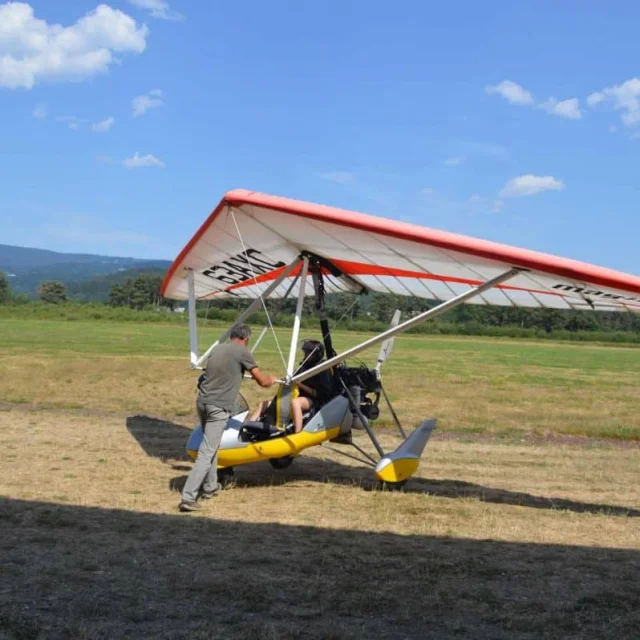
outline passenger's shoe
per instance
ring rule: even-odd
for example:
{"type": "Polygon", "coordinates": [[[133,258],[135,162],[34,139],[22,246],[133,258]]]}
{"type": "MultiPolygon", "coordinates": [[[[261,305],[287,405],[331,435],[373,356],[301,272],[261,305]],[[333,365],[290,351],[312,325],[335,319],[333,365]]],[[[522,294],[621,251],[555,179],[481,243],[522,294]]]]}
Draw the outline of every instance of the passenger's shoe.
{"type": "Polygon", "coordinates": [[[199,511],[201,508],[199,504],[195,501],[187,501],[183,500],[179,506],[179,510],[183,512],[190,512],[199,511]]]}

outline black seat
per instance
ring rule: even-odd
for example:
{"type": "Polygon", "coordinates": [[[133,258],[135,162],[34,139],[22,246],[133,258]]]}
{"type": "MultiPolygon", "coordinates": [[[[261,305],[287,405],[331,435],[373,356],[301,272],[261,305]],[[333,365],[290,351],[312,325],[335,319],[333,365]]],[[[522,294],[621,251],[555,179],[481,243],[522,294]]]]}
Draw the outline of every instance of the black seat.
{"type": "Polygon", "coordinates": [[[244,441],[258,441],[267,439],[282,432],[268,422],[258,421],[248,421],[242,424],[240,431],[241,439],[244,441]]]}

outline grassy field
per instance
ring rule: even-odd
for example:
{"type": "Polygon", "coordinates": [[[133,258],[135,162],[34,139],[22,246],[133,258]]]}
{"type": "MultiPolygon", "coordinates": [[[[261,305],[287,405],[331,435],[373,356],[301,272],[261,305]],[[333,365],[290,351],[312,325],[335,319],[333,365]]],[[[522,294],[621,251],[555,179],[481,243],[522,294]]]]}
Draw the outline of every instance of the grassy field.
{"type": "MultiPolygon", "coordinates": [[[[408,427],[427,417],[438,417],[440,432],[488,433],[508,437],[531,435],[565,434],[640,441],[640,412],[636,411],[640,389],[640,352],[638,348],[471,338],[443,338],[428,336],[401,336],[383,370],[385,386],[408,427]]],[[[192,415],[196,374],[188,368],[188,334],[185,327],[80,322],[0,320],[0,399],[15,404],[23,403],[39,407],[133,412],[168,417],[192,415]]],[[[260,347],[257,357],[261,368],[284,372],[276,340],[269,336],[260,347]]],[[[367,334],[339,333],[335,336],[336,348],[351,346],[367,334]]],[[[221,333],[218,327],[201,332],[201,345],[204,349],[221,333]]],[[[286,358],[288,331],[277,332],[279,345],[286,358]]],[[[377,353],[377,347],[359,357],[373,366],[377,353]]],[[[254,399],[266,396],[247,386],[254,399]]],[[[380,425],[389,424],[390,417],[383,414],[380,425]]]]}
{"type": "MultiPolygon", "coordinates": [[[[185,440],[194,423],[195,375],[187,366],[187,329],[173,326],[1,320],[0,335],[0,638],[368,638],[636,638],[640,627],[640,421],[637,410],[640,387],[640,350],[622,347],[406,336],[399,338],[382,374],[398,411],[409,429],[424,416],[440,421],[417,474],[402,493],[378,491],[369,470],[323,449],[313,449],[278,473],[265,463],[237,469],[239,487],[225,492],[195,515],[180,515],[175,508],[190,465],[184,455],[185,440]]],[[[271,337],[257,355],[262,368],[282,370],[277,345],[271,337]]],[[[383,412],[379,430],[385,450],[398,446],[383,412]]],[[[265,396],[249,383],[244,389],[252,403],[265,396]]],[[[336,334],[337,346],[353,344],[355,334],[336,334]]],[[[201,336],[203,346],[217,335],[212,327],[201,336]]],[[[358,434],[357,443],[372,452],[365,436],[358,434]]],[[[375,349],[361,357],[372,364],[375,349]]],[[[284,351],[286,331],[277,333],[284,351]]]]}

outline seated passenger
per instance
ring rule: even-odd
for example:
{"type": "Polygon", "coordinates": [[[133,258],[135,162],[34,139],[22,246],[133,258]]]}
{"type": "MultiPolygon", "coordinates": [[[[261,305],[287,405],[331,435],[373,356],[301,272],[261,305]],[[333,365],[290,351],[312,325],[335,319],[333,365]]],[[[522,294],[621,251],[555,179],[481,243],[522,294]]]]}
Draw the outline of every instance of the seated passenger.
{"type": "MultiPolygon", "coordinates": [[[[299,396],[291,400],[291,410],[294,427],[294,433],[299,433],[302,429],[303,415],[306,411],[319,408],[331,398],[332,390],[332,381],[329,371],[323,371],[309,378],[303,382],[298,382],[299,396]]],[[[307,340],[301,345],[304,357],[294,375],[310,369],[320,363],[324,356],[324,348],[321,342],[316,340],[307,340]]],[[[256,420],[266,412],[272,401],[264,401],[251,417],[251,420],[256,420]]]]}

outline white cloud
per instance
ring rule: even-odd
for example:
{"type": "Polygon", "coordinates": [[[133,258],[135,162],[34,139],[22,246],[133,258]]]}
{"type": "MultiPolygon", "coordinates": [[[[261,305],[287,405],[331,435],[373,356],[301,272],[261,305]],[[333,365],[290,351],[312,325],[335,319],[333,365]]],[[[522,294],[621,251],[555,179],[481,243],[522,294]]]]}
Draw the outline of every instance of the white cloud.
{"type": "Polygon", "coordinates": [[[461,164],[462,162],[462,158],[458,157],[453,157],[445,159],[444,164],[448,166],[457,166],[461,164]]]}
{"type": "Polygon", "coordinates": [[[621,119],[624,124],[629,127],[635,126],[640,124],[640,79],[635,77],[620,84],[605,88],[600,92],[592,93],[587,99],[588,105],[593,108],[599,105],[610,104],[616,110],[622,111],[621,119]]]}
{"type": "Polygon", "coordinates": [[[129,0],[129,3],[141,9],[148,10],[152,17],[167,20],[181,20],[185,17],[177,12],[171,10],[169,4],[166,0],[129,0]]]}
{"type": "Polygon", "coordinates": [[[56,116],[56,121],[63,122],[67,124],[68,128],[75,131],[79,130],[80,127],[83,122],[84,121],[75,116],[56,116]]]}
{"type": "Polygon", "coordinates": [[[46,103],[40,103],[33,109],[32,114],[34,118],[41,119],[46,119],[48,113],[48,109],[46,103]]]}
{"type": "Polygon", "coordinates": [[[551,176],[537,176],[528,174],[509,180],[499,193],[499,198],[510,198],[534,195],[549,190],[562,190],[566,186],[560,181],[551,176]]]}
{"type": "Polygon", "coordinates": [[[115,121],[115,117],[109,117],[104,120],[97,123],[92,124],[91,127],[92,131],[97,132],[105,132],[109,130],[115,121]]]}
{"type": "Polygon", "coordinates": [[[579,102],[577,98],[574,98],[561,101],[556,100],[553,96],[539,106],[551,114],[571,119],[582,119],[582,112],[579,106],[579,102]]]}
{"type": "Polygon", "coordinates": [[[587,97],[587,104],[592,108],[605,101],[607,97],[603,93],[599,92],[591,94],[587,97]]]}
{"type": "Polygon", "coordinates": [[[332,172],[328,172],[319,174],[319,178],[338,184],[350,184],[355,182],[356,177],[354,173],[343,171],[336,171],[332,172]]]}
{"type": "Polygon", "coordinates": [[[531,93],[518,84],[509,80],[505,80],[497,85],[484,87],[487,94],[498,94],[507,100],[512,104],[525,105],[530,105],[534,103],[534,99],[531,93]]]}
{"type": "Polygon", "coordinates": [[[134,19],[123,12],[102,4],[67,28],[57,24],[50,24],[35,17],[33,8],[29,4],[21,2],[11,2],[0,5],[0,87],[29,89],[40,82],[49,81],[77,81],[108,70],[109,66],[117,61],[113,54],[131,52],[140,53],[145,49],[148,30],[146,26],[138,27],[134,19]]]}
{"type": "Polygon", "coordinates": [[[127,168],[157,167],[161,168],[165,167],[165,163],[151,154],[148,154],[141,157],[137,151],[132,158],[125,159],[122,164],[127,168]]]}
{"type": "MultiPolygon", "coordinates": [[[[498,94],[513,104],[529,106],[535,106],[536,102],[532,94],[520,85],[509,80],[504,80],[500,84],[492,86],[486,86],[485,91],[489,94],[498,94]]],[[[579,106],[579,100],[574,98],[558,101],[555,97],[551,97],[544,102],[536,105],[551,114],[570,119],[581,119],[583,114],[579,106]]]]}
{"type": "Polygon", "coordinates": [[[163,92],[159,89],[154,89],[147,94],[135,97],[132,102],[133,113],[134,117],[142,115],[150,109],[159,107],[163,105],[163,102],[160,98],[163,92]]]}

